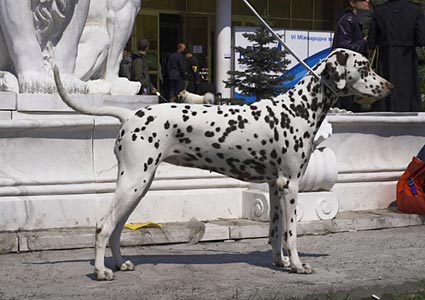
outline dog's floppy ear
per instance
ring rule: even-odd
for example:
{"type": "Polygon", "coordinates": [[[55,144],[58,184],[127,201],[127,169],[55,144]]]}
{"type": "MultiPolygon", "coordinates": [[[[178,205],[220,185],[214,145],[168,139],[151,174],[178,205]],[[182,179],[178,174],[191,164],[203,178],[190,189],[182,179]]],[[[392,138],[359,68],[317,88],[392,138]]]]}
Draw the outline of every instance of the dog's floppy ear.
{"type": "Polygon", "coordinates": [[[332,56],[328,57],[325,67],[321,75],[327,77],[336,84],[337,89],[341,90],[345,88],[346,84],[346,67],[349,54],[344,52],[335,52],[332,56]]]}

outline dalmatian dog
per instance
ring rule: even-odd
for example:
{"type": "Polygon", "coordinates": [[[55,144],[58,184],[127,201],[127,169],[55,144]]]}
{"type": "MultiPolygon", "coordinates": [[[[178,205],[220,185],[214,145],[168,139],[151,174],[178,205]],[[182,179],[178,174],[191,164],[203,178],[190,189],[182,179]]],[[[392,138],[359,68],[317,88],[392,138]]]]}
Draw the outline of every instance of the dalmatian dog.
{"type": "Polygon", "coordinates": [[[182,90],[176,97],[176,102],[178,103],[199,104],[214,104],[215,102],[215,98],[213,94],[211,93],[207,93],[203,95],[204,96],[191,93],[186,90],[182,90]]]}
{"type": "Polygon", "coordinates": [[[120,250],[120,236],[126,220],[149,189],[158,165],[163,161],[177,165],[205,169],[248,182],[268,183],[270,196],[270,240],[273,262],[277,267],[288,268],[293,272],[305,274],[312,273],[311,265],[300,262],[296,241],[296,211],[299,182],[307,166],[312,149],[314,137],[329,109],[336,101],[339,96],[360,95],[381,98],[389,94],[393,87],[390,83],[376,74],[370,67],[369,61],[362,55],[349,50],[337,49],[313,68],[320,78],[308,74],[286,93],[269,100],[265,99],[252,104],[233,106],[196,105],[169,103],[145,107],[135,111],[114,107],[84,107],[74,103],[62,86],[58,69],[54,68],[55,78],[59,94],[65,103],[75,110],[84,114],[111,116],[119,119],[122,125],[117,138],[114,151],[118,161],[118,177],[117,186],[111,206],[96,226],[95,261],[95,272],[98,280],[113,280],[113,272],[104,265],[105,249],[108,239],[117,269],[123,271],[134,270],[133,262],[123,260],[120,250]]]}

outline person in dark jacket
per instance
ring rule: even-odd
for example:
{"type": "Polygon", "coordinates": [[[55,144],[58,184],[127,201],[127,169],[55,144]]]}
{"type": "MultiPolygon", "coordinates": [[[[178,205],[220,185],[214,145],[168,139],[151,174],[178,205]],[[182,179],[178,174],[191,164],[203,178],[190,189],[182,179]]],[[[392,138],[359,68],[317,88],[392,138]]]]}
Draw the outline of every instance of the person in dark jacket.
{"type": "Polygon", "coordinates": [[[131,80],[133,81],[137,81],[141,83],[141,88],[138,94],[146,95],[151,94],[155,94],[157,91],[155,87],[151,83],[150,79],[148,66],[146,58],[146,54],[149,48],[149,43],[146,39],[142,39],[138,41],[138,52],[133,53],[132,57],[131,80]]]}
{"type": "Polygon", "coordinates": [[[169,84],[169,101],[173,101],[180,92],[185,88],[186,72],[186,61],[185,57],[183,53],[185,51],[186,47],[184,43],[179,43],[177,46],[177,51],[171,54],[168,59],[167,68],[169,84]]]}
{"type": "MultiPolygon", "coordinates": [[[[343,48],[355,51],[367,56],[368,52],[367,42],[366,38],[363,34],[363,30],[359,14],[370,9],[370,0],[349,0],[347,3],[347,7],[344,14],[338,22],[337,25],[332,46],[332,49],[339,48],[343,48]]],[[[344,109],[355,112],[358,112],[362,110],[360,105],[354,102],[354,96],[350,96],[348,97],[341,97],[339,101],[338,107],[344,109]]]]}
{"type": "Polygon", "coordinates": [[[186,61],[186,67],[187,73],[186,71],[187,88],[186,90],[191,93],[198,94],[200,94],[200,90],[201,78],[199,71],[199,69],[200,69],[198,60],[189,49],[185,51],[186,61]]]}
{"type": "Polygon", "coordinates": [[[120,63],[119,73],[119,77],[124,77],[130,80],[131,80],[131,76],[132,60],[131,56],[128,50],[126,49],[123,50],[123,55],[122,59],[120,63]]]}
{"type": "Polygon", "coordinates": [[[372,110],[377,111],[414,112],[420,111],[421,107],[421,102],[420,85],[418,73],[418,61],[415,47],[421,47],[425,46],[425,21],[422,6],[405,0],[390,0],[385,3],[375,7],[370,26],[368,37],[368,44],[371,49],[377,48],[377,72],[382,76],[388,80],[395,86],[395,90],[387,97],[372,104],[372,110]]]}
{"type": "Polygon", "coordinates": [[[363,34],[363,29],[359,15],[361,12],[366,11],[370,9],[370,0],[351,0],[347,2],[347,7],[344,14],[338,22],[333,42],[332,49],[339,48],[343,48],[355,51],[367,56],[368,50],[366,38],[363,34]]]}

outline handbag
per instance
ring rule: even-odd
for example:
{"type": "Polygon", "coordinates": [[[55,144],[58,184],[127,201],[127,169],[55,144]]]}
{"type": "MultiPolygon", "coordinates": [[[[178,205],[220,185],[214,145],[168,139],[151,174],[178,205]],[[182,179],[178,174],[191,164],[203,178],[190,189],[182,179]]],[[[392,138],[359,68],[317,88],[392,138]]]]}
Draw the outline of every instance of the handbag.
{"type": "Polygon", "coordinates": [[[424,185],[425,181],[425,162],[414,156],[412,160],[405,171],[400,178],[397,184],[397,191],[396,200],[397,206],[399,210],[406,213],[425,214],[425,195],[424,191],[425,187],[424,185]]]}

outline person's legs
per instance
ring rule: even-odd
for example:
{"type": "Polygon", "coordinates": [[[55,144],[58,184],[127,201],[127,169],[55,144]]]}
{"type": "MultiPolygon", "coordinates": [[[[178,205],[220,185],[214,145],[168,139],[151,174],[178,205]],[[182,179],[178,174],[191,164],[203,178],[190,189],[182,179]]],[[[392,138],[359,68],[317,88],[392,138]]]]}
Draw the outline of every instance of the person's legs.
{"type": "Polygon", "coordinates": [[[187,87],[186,81],[182,80],[184,79],[179,79],[177,82],[176,91],[176,95],[177,95],[182,91],[186,89],[187,87]]]}
{"type": "Polygon", "coordinates": [[[195,85],[194,81],[188,81],[187,87],[186,89],[188,92],[197,94],[196,92],[195,85]]]}
{"type": "Polygon", "coordinates": [[[178,81],[176,80],[169,80],[169,96],[168,100],[171,101],[176,97],[178,93],[177,90],[178,81]]]}

